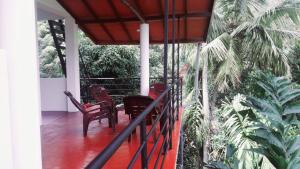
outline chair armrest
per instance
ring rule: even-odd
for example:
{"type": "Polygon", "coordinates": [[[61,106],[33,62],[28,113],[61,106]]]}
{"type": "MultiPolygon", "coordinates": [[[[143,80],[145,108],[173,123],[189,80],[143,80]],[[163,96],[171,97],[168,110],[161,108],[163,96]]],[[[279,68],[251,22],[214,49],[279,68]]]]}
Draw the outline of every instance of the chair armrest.
{"type": "Polygon", "coordinates": [[[100,105],[102,107],[111,107],[111,103],[110,103],[106,101],[102,101],[100,102],[95,103],[92,105],[100,105]]]}
{"type": "Polygon", "coordinates": [[[97,102],[99,103],[91,104],[91,105],[87,110],[86,108],[86,112],[89,113],[99,111],[106,110],[104,109],[109,110],[111,109],[111,106],[107,104],[109,103],[107,102],[97,102]]]}

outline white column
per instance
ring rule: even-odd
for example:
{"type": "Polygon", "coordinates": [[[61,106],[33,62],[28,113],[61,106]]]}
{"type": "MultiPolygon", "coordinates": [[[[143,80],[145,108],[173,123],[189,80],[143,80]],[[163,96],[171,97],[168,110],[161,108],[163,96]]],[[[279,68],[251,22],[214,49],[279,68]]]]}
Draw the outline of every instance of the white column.
{"type": "Polygon", "coordinates": [[[140,77],[141,75],[140,90],[140,94],[143,95],[147,96],[149,92],[149,80],[150,76],[149,71],[149,24],[141,24],[140,27],[140,66],[141,72],[140,77]]]}
{"type": "MultiPolygon", "coordinates": [[[[65,25],[66,45],[66,59],[67,79],[67,90],[71,92],[75,98],[79,101],[80,99],[80,80],[79,63],[78,42],[77,35],[78,27],[75,21],[72,17],[69,17],[65,18],[65,25]]],[[[68,111],[70,112],[74,112],[78,111],[75,107],[70,101],[68,98],[68,111]]]]}
{"type": "Polygon", "coordinates": [[[12,168],[12,150],[13,150],[12,146],[11,131],[12,133],[11,127],[11,123],[9,103],[9,89],[8,76],[7,61],[3,50],[0,49],[0,94],[1,92],[0,103],[1,110],[0,115],[0,134],[1,132],[0,147],[1,152],[0,159],[0,164],[5,168],[12,168]]]}
{"type": "Polygon", "coordinates": [[[37,50],[37,41],[35,11],[35,0],[13,0],[5,1],[1,0],[0,5],[0,49],[4,49],[6,53],[8,72],[8,76],[9,96],[5,96],[9,101],[9,109],[11,121],[12,150],[13,169],[42,169],[41,150],[40,127],[40,113],[39,76],[37,50]]]}

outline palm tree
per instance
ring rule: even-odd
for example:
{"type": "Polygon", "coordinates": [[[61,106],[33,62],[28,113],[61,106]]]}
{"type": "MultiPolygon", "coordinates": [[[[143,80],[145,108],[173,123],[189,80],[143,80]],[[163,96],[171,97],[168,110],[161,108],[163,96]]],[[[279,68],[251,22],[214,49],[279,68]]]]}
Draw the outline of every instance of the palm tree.
{"type": "MultiPolygon", "coordinates": [[[[300,32],[292,30],[286,28],[285,25],[290,25],[299,24],[300,12],[300,0],[220,0],[216,2],[208,37],[208,44],[202,48],[200,55],[204,58],[203,63],[202,85],[203,89],[203,110],[205,117],[211,123],[209,104],[209,92],[207,83],[210,79],[207,78],[211,76],[211,81],[214,86],[214,91],[223,91],[231,87],[237,87],[240,81],[241,71],[254,68],[271,69],[274,73],[284,75],[290,75],[290,68],[287,56],[283,50],[289,47],[284,43],[287,39],[300,37],[300,32]]],[[[206,151],[204,156],[208,156],[208,152],[206,151]]],[[[205,147],[204,150],[208,150],[209,147],[205,147]]],[[[211,137],[208,135],[207,141],[211,137]]],[[[209,144],[204,145],[209,146],[209,144]]]]}

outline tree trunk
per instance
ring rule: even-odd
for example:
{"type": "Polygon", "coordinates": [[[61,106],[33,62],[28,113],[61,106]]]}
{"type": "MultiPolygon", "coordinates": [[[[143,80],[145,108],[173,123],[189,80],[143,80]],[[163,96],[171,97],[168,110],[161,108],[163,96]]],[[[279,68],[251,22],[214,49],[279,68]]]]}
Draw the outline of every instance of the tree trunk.
{"type": "Polygon", "coordinates": [[[196,69],[195,75],[194,84],[195,100],[196,98],[198,102],[199,100],[199,92],[200,94],[199,85],[199,77],[200,65],[199,60],[200,62],[200,54],[201,44],[199,43],[198,42],[197,51],[195,63],[195,71],[196,69]]]}
{"type": "Polygon", "coordinates": [[[203,63],[202,80],[203,100],[203,107],[204,119],[207,124],[209,124],[209,129],[207,136],[204,140],[203,155],[203,160],[206,164],[208,162],[209,158],[210,137],[210,115],[209,102],[209,98],[208,81],[208,57],[209,56],[205,55],[203,57],[203,63]]]}
{"type": "Polygon", "coordinates": [[[211,130],[210,134],[212,135],[214,134],[219,130],[217,124],[217,119],[215,111],[216,109],[216,103],[218,95],[218,91],[215,87],[214,90],[212,94],[211,104],[210,107],[211,107],[210,112],[210,117],[209,122],[210,120],[210,130],[211,128],[210,132],[211,130]]]}

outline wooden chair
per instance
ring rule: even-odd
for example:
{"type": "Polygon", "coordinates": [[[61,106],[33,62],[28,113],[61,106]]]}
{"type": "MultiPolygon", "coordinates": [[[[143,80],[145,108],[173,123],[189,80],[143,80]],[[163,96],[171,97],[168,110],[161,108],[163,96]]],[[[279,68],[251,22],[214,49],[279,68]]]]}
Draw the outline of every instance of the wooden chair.
{"type": "MultiPolygon", "coordinates": [[[[153,99],[147,96],[142,96],[136,95],[138,96],[128,96],[123,98],[124,103],[125,113],[129,115],[131,120],[132,121],[142,113],[153,101],[153,99]]],[[[153,124],[153,122],[156,118],[157,113],[155,109],[153,109],[148,115],[146,118],[146,124],[149,125],[153,124]]],[[[156,139],[155,132],[153,132],[153,136],[155,140],[156,139]]],[[[129,143],[131,140],[131,134],[128,138],[129,143]]]]}
{"type": "Polygon", "coordinates": [[[96,101],[97,102],[106,102],[107,104],[110,108],[112,114],[114,114],[116,124],[117,122],[118,124],[118,109],[117,111],[116,105],[111,96],[109,95],[107,90],[103,87],[100,85],[94,84],[92,85],[91,85],[89,89],[90,89],[91,95],[96,101]]]}
{"type": "Polygon", "coordinates": [[[115,131],[115,121],[113,115],[107,102],[101,102],[94,104],[92,104],[84,105],[77,101],[69,91],[65,91],[64,93],[79,110],[83,115],[83,134],[85,138],[87,135],[87,133],[90,122],[96,120],[100,121],[101,119],[108,118],[109,122],[109,127],[113,127],[113,131],[115,131]]]}
{"type": "Polygon", "coordinates": [[[150,91],[155,92],[159,94],[163,93],[165,89],[166,89],[164,84],[162,83],[155,83],[150,86],[150,91]]]}
{"type": "MultiPolygon", "coordinates": [[[[151,85],[150,88],[149,93],[149,97],[150,97],[154,100],[158,98],[165,90],[166,89],[164,84],[162,83],[155,83],[151,85]]],[[[164,106],[164,99],[162,99],[159,104],[157,108],[160,110],[158,111],[162,111],[162,110],[164,106]]]]}
{"type": "MultiPolygon", "coordinates": [[[[163,93],[166,89],[165,85],[162,83],[155,83],[150,86],[149,94],[149,98],[150,97],[155,100],[156,99],[163,93]]],[[[163,110],[165,105],[164,100],[165,99],[161,99],[157,107],[156,108],[158,113],[161,114],[163,110]]],[[[160,126],[161,128],[164,124],[166,120],[166,115],[163,115],[160,120],[160,126]]]]}

